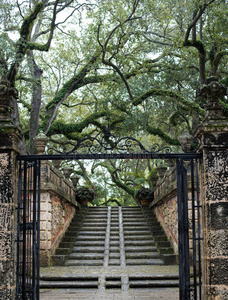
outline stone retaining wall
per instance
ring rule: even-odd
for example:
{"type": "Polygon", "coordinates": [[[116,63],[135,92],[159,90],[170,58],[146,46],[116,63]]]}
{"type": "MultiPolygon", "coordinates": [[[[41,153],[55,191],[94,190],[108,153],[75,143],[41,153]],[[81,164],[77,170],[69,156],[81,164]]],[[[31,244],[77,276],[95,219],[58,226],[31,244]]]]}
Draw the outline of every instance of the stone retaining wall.
{"type": "Polygon", "coordinates": [[[175,253],[178,254],[178,230],[177,207],[177,198],[176,175],[176,169],[172,168],[166,173],[164,178],[158,182],[157,187],[155,191],[154,200],[150,206],[160,223],[168,238],[169,238],[175,253]]]}
{"type": "MultiPolygon", "coordinates": [[[[158,182],[158,185],[155,191],[155,196],[153,201],[150,206],[155,214],[171,243],[174,250],[175,254],[178,254],[178,216],[177,193],[176,170],[175,166],[167,171],[163,179],[158,182]]],[[[191,224],[192,214],[191,204],[192,198],[190,182],[190,175],[188,175],[188,197],[189,209],[188,213],[189,217],[189,224],[191,224]]],[[[189,238],[190,236],[189,245],[190,249],[194,248],[193,247],[192,243],[192,233],[190,227],[189,232],[189,238]]],[[[186,161],[185,165],[188,169],[189,165],[186,161]]]]}
{"type": "Polygon", "coordinates": [[[40,242],[40,262],[41,266],[46,266],[50,265],[50,257],[54,254],[55,250],[58,246],[60,241],[67,229],[71,221],[80,205],[76,202],[75,197],[75,191],[71,182],[65,179],[60,171],[53,167],[50,162],[42,162],[41,169],[41,193],[40,197],[41,201],[40,242]]]}

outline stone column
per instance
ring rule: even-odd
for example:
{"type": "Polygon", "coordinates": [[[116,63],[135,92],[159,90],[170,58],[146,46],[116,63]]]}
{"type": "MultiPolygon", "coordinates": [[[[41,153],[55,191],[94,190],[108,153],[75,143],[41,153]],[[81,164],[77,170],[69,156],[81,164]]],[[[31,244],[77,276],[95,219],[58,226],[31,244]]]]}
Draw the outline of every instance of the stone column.
{"type": "Polygon", "coordinates": [[[202,221],[203,225],[203,277],[203,299],[212,300],[228,299],[228,208],[228,121],[218,100],[226,93],[226,89],[216,81],[214,81],[201,89],[202,94],[206,97],[207,101],[206,109],[207,115],[203,123],[198,128],[195,135],[200,139],[201,143],[200,151],[203,151],[203,160],[201,166],[201,194],[203,209],[202,221]]]}
{"type": "Polygon", "coordinates": [[[16,155],[20,152],[19,148],[21,144],[22,138],[21,131],[15,124],[15,103],[17,96],[17,91],[13,88],[11,88],[9,83],[5,78],[0,81],[0,300],[6,300],[15,299],[16,281],[15,282],[16,266],[16,246],[17,228],[16,224],[17,216],[16,212],[17,200],[17,168],[16,155]]]}

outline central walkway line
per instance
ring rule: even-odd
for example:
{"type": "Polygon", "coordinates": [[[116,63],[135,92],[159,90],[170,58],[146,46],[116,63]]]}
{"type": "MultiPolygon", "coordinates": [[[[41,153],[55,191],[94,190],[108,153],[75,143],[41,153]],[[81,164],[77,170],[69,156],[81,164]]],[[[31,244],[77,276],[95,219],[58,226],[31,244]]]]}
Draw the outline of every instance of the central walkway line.
{"type": "Polygon", "coordinates": [[[108,267],[109,261],[109,255],[110,239],[110,231],[111,215],[111,207],[108,207],[107,220],[106,234],[105,243],[104,260],[103,267],[108,267]]]}
{"type": "Polygon", "coordinates": [[[124,242],[123,224],[122,208],[123,207],[119,207],[119,239],[120,255],[120,266],[122,267],[126,267],[125,253],[124,242]]]}

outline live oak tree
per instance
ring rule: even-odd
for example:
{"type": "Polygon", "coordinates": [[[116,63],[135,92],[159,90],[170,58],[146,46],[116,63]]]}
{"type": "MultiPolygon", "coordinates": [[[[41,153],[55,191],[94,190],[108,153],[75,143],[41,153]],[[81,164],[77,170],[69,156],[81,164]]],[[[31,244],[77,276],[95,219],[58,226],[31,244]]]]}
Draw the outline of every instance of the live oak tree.
{"type": "MultiPolygon", "coordinates": [[[[180,0],[128,0],[120,2],[113,0],[44,0],[9,1],[5,0],[1,2],[0,69],[1,75],[6,75],[11,85],[18,88],[20,95],[14,107],[19,107],[16,121],[21,123],[23,129],[28,153],[35,153],[34,138],[41,129],[50,139],[50,146],[52,142],[61,149],[70,149],[77,141],[86,136],[91,136],[105,130],[107,116],[109,116],[113,132],[117,132],[121,135],[130,135],[152,143],[167,144],[178,147],[178,136],[187,129],[191,134],[204,115],[204,100],[199,93],[199,87],[214,78],[227,85],[227,8],[227,0],[196,0],[192,1],[180,0]]],[[[221,99],[224,110],[228,110],[227,98],[221,99]]]]}

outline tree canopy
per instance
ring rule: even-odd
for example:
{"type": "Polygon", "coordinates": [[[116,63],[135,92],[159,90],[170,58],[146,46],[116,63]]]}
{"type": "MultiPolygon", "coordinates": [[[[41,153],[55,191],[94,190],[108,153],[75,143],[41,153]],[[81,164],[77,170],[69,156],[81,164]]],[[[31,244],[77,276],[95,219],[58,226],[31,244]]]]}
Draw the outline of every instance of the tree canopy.
{"type": "MultiPolygon", "coordinates": [[[[6,76],[11,85],[19,90],[19,97],[14,104],[18,109],[17,122],[21,124],[25,139],[26,151],[31,154],[36,153],[34,138],[41,130],[50,138],[50,145],[54,143],[60,148],[71,149],[75,142],[85,137],[94,135],[103,130],[106,123],[106,116],[110,117],[112,130],[123,136],[130,135],[150,144],[170,145],[177,150],[180,144],[178,138],[183,131],[193,133],[195,128],[204,117],[204,100],[199,94],[199,87],[214,78],[228,86],[227,57],[228,28],[227,21],[227,0],[196,0],[192,1],[180,0],[125,0],[120,2],[115,0],[3,0],[0,5],[1,9],[0,42],[0,74],[6,76]]],[[[222,98],[221,103],[228,112],[227,98],[222,98]]],[[[104,166],[110,172],[112,164],[104,166]]]]}

